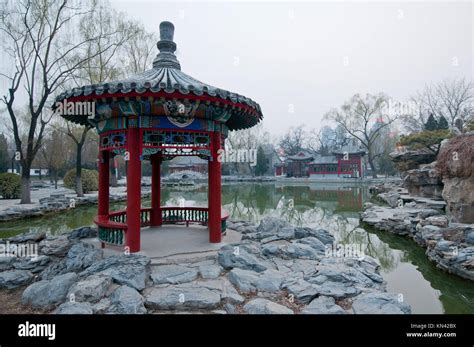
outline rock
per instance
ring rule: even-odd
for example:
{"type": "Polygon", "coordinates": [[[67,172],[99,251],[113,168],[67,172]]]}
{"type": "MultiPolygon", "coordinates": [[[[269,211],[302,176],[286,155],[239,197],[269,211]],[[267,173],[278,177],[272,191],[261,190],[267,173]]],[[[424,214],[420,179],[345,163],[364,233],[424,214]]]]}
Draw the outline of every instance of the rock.
{"type": "Polygon", "coordinates": [[[286,289],[289,293],[294,295],[295,299],[302,303],[308,304],[310,302],[319,295],[319,291],[317,286],[307,282],[302,279],[290,279],[282,283],[282,289],[286,289]]]}
{"type": "Polygon", "coordinates": [[[112,277],[104,275],[99,273],[99,274],[92,275],[76,283],[69,289],[68,296],[70,299],[73,294],[75,301],[83,302],[85,301],[95,303],[102,299],[106,295],[107,291],[112,283],[112,277]]]}
{"type": "Polygon", "coordinates": [[[145,306],[152,309],[165,310],[196,309],[215,309],[220,304],[221,296],[217,293],[209,289],[201,287],[195,284],[185,283],[186,284],[172,285],[167,287],[153,288],[146,297],[145,306]]]}
{"type": "Polygon", "coordinates": [[[292,310],[282,305],[273,302],[267,299],[261,298],[253,299],[246,304],[245,304],[243,308],[246,313],[253,314],[295,314],[292,310]]]}
{"type": "Polygon", "coordinates": [[[26,233],[14,236],[7,239],[10,243],[16,243],[14,244],[21,243],[37,243],[45,239],[46,235],[44,232],[40,233],[33,232],[31,233],[26,233]]]}
{"type": "Polygon", "coordinates": [[[223,288],[221,294],[221,299],[231,304],[242,304],[245,300],[237,291],[232,284],[228,281],[224,281],[223,288]]]}
{"type": "Polygon", "coordinates": [[[310,246],[318,252],[322,254],[325,254],[326,248],[325,244],[315,237],[306,237],[295,241],[298,243],[306,244],[310,246]]]}
{"type": "Polygon", "coordinates": [[[225,311],[229,314],[236,314],[238,313],[237,310],[236,306],[230,303],[226,303],[224,306],[225,311]]]}
{"type": "Polygon", "coordinates": [[[400,198],[400,194],[398,192],[392,191],[388,191],[390,192],[381,193],[377,195],[377,199],[378,198],[389,205],[389,206],[393,208],[398,207],[400,198]]]}
{"type": "MultiPolygon", "coordinates": [[[[287,228],[293,228],[291,224],[284,220],[280,218],[272,217],[268,216],[263,218],[260,222],[259,226],[257,228],[257,232],[262,233],[271,233],[278,234],[282,229],[287,228]]],[[[288,232],[288,229],[286,229],[286,232],[288,232]]]]}
{"type": "Polygon", "coordinates": [[[13,289],[27,284],[32,281],[33,275],[30,271],[26,270],[9,270],[7,271],[0,272],[0,288],[13,289]]]}
{"type": "Polygon", "coordinates": [[[448,226],[448,220],[446,216],[431,216],[421,221],[420,222],[420,223],[422,226],[429,225],[437,226],[441,228],[444,228],[448,226]]]}
{"type": "Polygon", "coordinates": [[[90,238],[97,237],[97,228],[88,227],[88,226],[86,227],[81,227],[73,230],[69,233],[68,234],[68,238],[71,240],[77,240],[85,238],[90,238]]]}
{"type": "Polygon", "coordinates": [[[322,254],[310,246],[305,244],[295,242],[288,244],[283,245],[281,244],[266,244],[262,246],[262,254],[266,256],[275,256],[280,257],[286,259],[310,259],[317,260],[321,258],[322,254]]]}
{"type": "Polygon", "coordinates": [[[51,262],[41,273],[39,277],[43,280],[48,280],[53,278],[58,275],[66,273],[66,259],[64,258],[60,260],[51,262]]]}
{"type": "Polygon", "coordinates": [[[32,284],[26,288],[22,295],[22,303],[26,305],[30,305],[35,308],[47,308],[58,304],[66,300],[68,291],[69,289],[77,279],[77,274],[73,273],[69,273],[57,276],[50,280],[43,280],[32,284]]]}
{"type": "Polygon", "coordinates": [[[93,314],[93,309],[91,304],[87,302],[67,302],[62,304],[58,307],[54,313],[57,314],[93,314]]]}
{"type": "Polygon", "coordinates": [[[45,255],[41,255],[41,256],[26,258],[22,258],[15,262],[14,267],[17,269],[24,270],[28,270],[32,272],[33,273],[37,273],[43,271],[48,265],[51,261],[51,257],[45,255]]]}
{"type": "Polygon", "coordinates": [[[146,280],[148,276],[148,267],[150,263],[150,259],[146,256],[133,254],[128,255],[122,254],[105,258],[95,263],[79,274],[83,278],[98,273],[102,273],[110,276],[117,284],[124,284],[134,288],[140,291],[144,289],[146,280]]]}
{"type": "Polygon", "coordinates": [[[295,228],[295,238],[297,239],[301,239],[310,237],[314,237],[321,241],[324,245],[331,244],[335,241],[334,237],[329,231],[322,229],[314,229],[307,227],[303,227],[305,228],[295,228]]]}
{"type": "Polygon", "coordinates": [[[421,219],[425,219],[431,216],[436,216],[440,214],[439,210],[434,209],[430,209],[424,208],[419,211],[417,217],[421,219]]]}
{"type": "Polygon", "coordinates": [[[47,238],[41,241],[39,245],[41,253],[46,255],[61,256],[65,256],[68,251],[71,248],[72,244],[69,240],[66,235],[62,235],[55,237],[47,238]]]}
{"type": "Polygon", "coordinates": [[[309,305],[301,312],[304,314],[346,314],[346,312],[343,308],[336,304],[334,298],[326,296],[321,296],[311,301],[309,305]]]}
{"type": "Polygon", "coordinates": [[[426,165],[420,165],[420,168],[417,168],[407,171],[407,175],[404,180],[404,186],[408,189],[408,193],[419,196],[432,197],[441,197],[443,186],[442,178],[440,173],[436,166],[436,162],[433,162],[426,165]]]}
{"type": "Polygon", "coordinates": [[[18,258],[13,256],[1,256],[0,259],[0,271],[4,271],[12,269],[15,262],[18,258]]]}
{"type": "Polygon", "coordinates": [[[71,247],[67,254],[65,262],[65,272],[77,272],[81,271],[102,259],[103,257],[103,250],[97,249],[92,245],[84,242],[79,242],[71,247]]]}
{"type": "Polygon", "coordinates": [[[361,290],[351,285],[346,283],[336,282],[329,282],[329,281],[315,287],[319,294],[332,297],[336,299],[342,299],[355,296],[361,293],[361,290]]]}
{"type": "Polygon", "coordinates": [[[468,233],[465,240],[468,243],[474,245],[474,231],[473,231],[469,233],[468,233]]]}
{"type": "Polygon", "coordinates": [[[436,158],[436,154],[428,150],[422,149],[420,150],[412,150],[401,152],[396,152],[390,153],[390,157],[400,171],[404,171],[418,168],[420,164],[427,164],[433,162],[436,158]]]}
{"type": "Polygon", "coordinates": [[[196,269],[183,266],[179,265],[164,265],[155,267],[151,274],[151,278],[154,284],[164,284],[166,283],[171,284],[175,284],[188,282],[192,281],[196,279],[198,275],[198,271],[196,269]]]}
{"type": "Polygon", "coordinates": [[[411,309],[409,305],[403,302],[399,302],[396,295],[387,293],[371,292],[372,293],[361,294],[353,301],[352,308],[355,314],[411,314],[411,309]]]}
{"type": "Polygon", "coordinates": [[[257,279],[253,284],[259,292],[278,292],[283,282],[287,277],[285,274],[275,270],[268,269],[261,273],[260,273],[257,279]]]}
{"type": "Polygon", "coordinates": [[[221,266],[217,265],[203,265],[199,267],[199,272],[202,278],[205,279],[214,279],[219,277],[222,271],[223,270],[221,266]]]}
{"type": "Polygon", "coordinates": [[[105,314],[111,305],[111,300],[108,298],[103,298],[97,303],[92,306],[93,312],[96,314],[105,314]]]}
{"type": "Polygon", "coordinates": [[[259,278],[257,273],[253,271],[246,270],[235,268],[230,271],[228,276],[229,280],[236,288],[242,292],[256,292],[257,290],[255,284],[259,278]]]}
{"type": "Polygon", "coordinates": [[[293,226],[288,226],[280,229],[277,234],[277,237],[281,239],[287,239],[289,240],[294,238],[295,236],[295,230],[293,226]]]}
{"type": "Polygon", "coordinates": [[[111,304],[106,313],[123,314],[144,314],[147,312],[144,303],[144,299],[137,290],[128,286],[124,285],[116,289],[110,298],[111,304]]]}
{"type": "Polygon", "coordinates": [[[445,240],[452,241],[458,243],[462,242],[465,238],[465,230],[462,228],[450,227],[443,229],[440,233],[445,240]]]}
{"type": "Polygon", "coordinates": [[[449,178],[443,178],[444,186],[442,194],[444,200],[447,202],[446,211],[453,222],[466,223],[474,223],[474,176],[463,178],[459,177],[449,178]]]}
{"type": "Polygon", "coordinates": [[[256,271],[259,272],[266,270],[267,268],[263,261],[259,259],[248,251],[245,245],[240,245],[236,246],[232,245],[226,245],[219,250],[218,255],[218,262],[223,268],[228,269],[237,268],[256,271]]]}

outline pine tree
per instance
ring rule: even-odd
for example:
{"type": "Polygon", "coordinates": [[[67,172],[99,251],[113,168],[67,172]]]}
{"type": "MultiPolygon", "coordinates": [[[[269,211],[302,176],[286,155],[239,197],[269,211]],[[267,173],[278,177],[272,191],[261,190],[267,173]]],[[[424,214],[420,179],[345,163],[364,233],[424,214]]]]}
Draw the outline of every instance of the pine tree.
{"type": "Polygon", "coordinates": [[[268,163],[267,158],[265,154],[265,152],[262,146],[259,146],[257,152],[257,160],[255,169],[255,173],[257,176],[261,176],[265,174],[267,172],[268,168],[268,163]]]}
{"type": "Polygon", "coordinates": [[[438,129],[438,123],[433,115],[434,114],[430,114],[426,123],[425,124],[425,130],[429,131],[433,131],[438,129]]]}
{"type": "Polygon", "coordinates": [[[438,129],[441,130],[445,129],[449,129],[449,125],[448,122],[444,116],[441,116],[438,121],[438,129]]]}

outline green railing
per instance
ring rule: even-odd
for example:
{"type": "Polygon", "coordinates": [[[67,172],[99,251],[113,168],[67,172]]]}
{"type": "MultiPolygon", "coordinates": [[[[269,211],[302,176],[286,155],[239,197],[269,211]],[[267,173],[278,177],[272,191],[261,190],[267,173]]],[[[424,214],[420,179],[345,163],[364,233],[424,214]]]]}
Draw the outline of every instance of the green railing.
{"type": "MultiPolygon", "coordinates": [[[[125,235],[127,228],[127,217],[126,210],[112,212],[107,216],[97,216],[94,221],[98,226],[98,237],[101,242],[113,245],[120,246],[124,245],[125,241],[125,235]]],[[[161,207],[163,225],[164,224],[186,223],[187,227],[191,223],[199,223],[205,225],[208,223],[208,208],[204,207],[161,207]]],[[[152,208],[143,208],[140,215],[141,227],[150,226],[151,212],[152,208]]],[[[225,211],[221,209],[221,229],[223,233],[226,229],[226,224],[229,214],[225,211]]]]}

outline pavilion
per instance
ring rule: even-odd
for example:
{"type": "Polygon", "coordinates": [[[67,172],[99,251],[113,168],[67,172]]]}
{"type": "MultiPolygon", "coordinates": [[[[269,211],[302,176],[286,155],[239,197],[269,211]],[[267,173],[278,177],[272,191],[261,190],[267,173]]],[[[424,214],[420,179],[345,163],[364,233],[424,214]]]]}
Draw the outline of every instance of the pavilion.
{"type": "Polygon", "coordinates": [[[205,84],[184,73],[174,53],[177,46],[173,40],[174,26],[169,22],[161,22],[160,27],[160,40],[157,44],[159,51],[151,69],[127,79],[85,86],[64,92],[56,98],[56,102],[81,103],[92,102],[96,110],[93,118],[83,114],[63,114],[64,118],[77,124],[94,126],[99,134],[99,171],[98,214],[95,220],[99,230],[98,236],[101,243],[125,247],[131,252],[140,252],[140,228],[146,226],[160,226],[167,223],[194,222],[208,225],[210,243],[219,243],[226,226],[227,213],[221,210],[221,164],[218,160],[218,151],[222,148],[229,131],[250,128],[262,120],[263,116],[259,105],[247,97],[205,84]],[[160,202],[160,164],[177,156],[197,156],[208,161],[208,207],[163,207],[160,202]],[[109,162],[116,155],[123,156],[127,163],[127,208],[122,211],[109,211],[109,162]],[[151,208],[141,208],[141,162],[148,159],[152,166],[151,208]]]}

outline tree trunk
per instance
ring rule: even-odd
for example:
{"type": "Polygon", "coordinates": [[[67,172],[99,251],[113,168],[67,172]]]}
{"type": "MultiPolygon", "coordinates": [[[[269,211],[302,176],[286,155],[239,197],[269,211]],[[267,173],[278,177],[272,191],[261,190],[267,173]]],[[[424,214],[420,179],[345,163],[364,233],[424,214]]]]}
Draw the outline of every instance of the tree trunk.
{"type": "Polygon", "coordinates": [[[22,165],[21,176],[21,200],[20,204],[29,204],[31,203],[30,182],[31,182],[30,175],[30,169],[31,165],[29,164],[24,164],[26,165],[22,165]]]}
{"type": "Polygon", "coordinates": [[[78,197],[83,197],[84,195],[81,178],[82,176],[82,145],[80,142],[78,145],[77,143],[76,162],[76,173],[75,177],[76,193],[78,197]]]}
{"type": "Polygon", "coordinates": [[[373,161],[372,155],[371,155],[369,151],[368,158],[369,164],[371,168],[372,173],[372,177],[375,178],[377,178],[377,173],[375,165],[373,161]]]}

